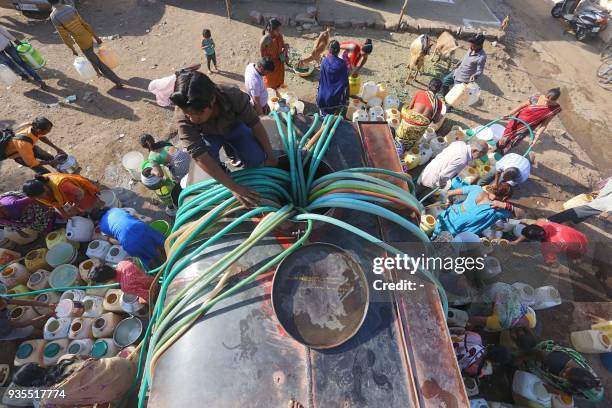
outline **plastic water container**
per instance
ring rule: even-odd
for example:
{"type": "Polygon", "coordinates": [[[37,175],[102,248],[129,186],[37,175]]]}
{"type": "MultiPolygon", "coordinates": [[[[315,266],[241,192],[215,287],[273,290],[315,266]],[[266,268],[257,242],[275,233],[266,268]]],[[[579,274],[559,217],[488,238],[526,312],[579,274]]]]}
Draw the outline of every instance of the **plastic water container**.
{"type": "Polygon", "coordinates": [[[90,242],[87,248],[86,252],[86,256],[90,258],[97,258],[103,260],[105,259],[112,245],[108,241],[102,240],[95,240],[90,242]]]}
{"type": "Polygon", "coordinates": [[[43,336],[45,340],[53,340],[58,339],[67,338],[72,320],[71,318],[60,318],[50,317],[47,321],[44,327],[44,331],[43,336]]]}
{"type": "Polygon", "coordinates": [[[119,245],[114,245],[110,247],[105,259],[105,263],[109,265],[116,265],[123,260],[129,256],[127,252],[119,245]]]}
{"type": "Polygon", "coordinates": [[[483,271],[484,273],[483,279],[487,280],[492,279],[498,275],[502,272],[500,261],[496,258],[491,256],[487,256],[484,260],[485,267],[483,271]]]}
{"type": "Polygon", "coordinates": [[[10,315],[10,321],[17,323],[24,323],[38,316],[38,315],[32,306],[17,306],[11,310],[10,315]]]}
{"type": "Polygon", "coordinates": [[[4,85],[8,87],[14,84],[19,78],[10,68],[3,64],[0,64],[0,80],[4,85]]]}
{"type": "Polygon", "coordinates": [[[440,152],[446,148],[448,144],[447,143],[443,137],[438,136],[432,139],[431,138],[430,144],[432,148],[433,154],[435,156],[439,154],[440,152]]]}
{"type": "Polygon", "coordinates": [[[477,399],[474,399],[470,400],[470,408],[489,408],[488,402],[485,400],[481,398],[477,399]]]}
{"type": "MultiPolygon", "coordinates": [[[[18,294],[26,293],[30,291],[27,287],[26,285],[21,284],[7,290],[7,294],[18,294]]],[[[22,299],[31,299],[34,297],[32,296],[23,296],[19,298],[22,299]]]]}
{"type": "Polygon", "coordinates": [[[119,289],[109,289],[106,294],[104,298],[103,305],[103,309],[108,312],[122,312],[121,303],[120,299],[124,293],[119,289]]]}
{"type": "Polygon", "coordinates": [[[57,267],[52,271],[49,277],[49,285],[53,288],[60,288],[74,286],[78,286],[83,283],[80,278],[79,272],[77,267],[73,265],[68,264],[64,264],[57,267]]]}
{"type": "Polygon", "coordinates": [[[580,206],[585,205],[589,203],[593,200],[593,196],[589,194],[581,194],[574,197],[567,201],[563,204],[563,208],[566,210],[580,206]]]}
{"type": "Polygon", "coordinates": [[[117,325],[122,319],[120,315],[112,312],[107,312],[102,315],[95,320],[92,327],[92,333],[95,338],[99,338],[112,337],[112,336],[117,325]]]}
{"type": "Polygon", "coordinates": [[[574,401],[572,396],[563,394],[563,395],[554,394],[552,397],[552,408],[574,408],[574,401]]]}
{"type": "Polygon", "coordinates": [[[91,259],[87,259],[79,264],[79,274],[81,278],[81,280],[86,281],[90,280],[89,279],[88,275],[91,270],[94,266],[94,261],[91,259]]]}
{"type": "Polygon", "coordinates": [[[552,398],[544,386],[543,382],[536,376],[530,373],[522,371],[515,371],[512,385],[513,397],[516,403],[522,406],[530,408],[551,408],[552,404],[552,398]]]}
{"type": "Polygon", "coordinates": [[[467,101],[467,85],[463,83],[459,83],[454,85],[446,95],[445,100],[447,105],[456,107],[461,105],[467,101]]]}
{"type": "Polygon", "coordinates": [[[50,272],[46,270],[40,269],[30,275],[29,279],[27,283],[27,287],[32,291],[45,289],[49,287],[49,280],[50,272]]]}
{"type": "Polygon", "coordinates": [[[99,197],[102,202],[104,202],[104,207],[107,208],[119,208],[121,207],[121,203],[116,194],[113,190],[108,189],[106,190],[101,190],[99,194],[99,197]]]}
{"type": "Polygon", "coordinates": [[[397,121],[401,120],[401,116],[400,111],[396,108],[388,108],[390,109],[385,109],[385,118],[387,119],[391,119],[393,118],[399,120],[397,121]]]}
{"type": "Polygon", "coordinates": [[[67,243],[61,243],[52,247],[46,254],[45,259],[49,266],[55,268],[61,265],[70,264],[76,261],[78,253],[76,249],[71,245],[67,243]]]}
{"type": "Polygon", "coordinates": [[[135,151],[131,151],[122,156],[122,164],[125,170],[129,172],[133,180],[140,181],[141,174],[141,170],[140,170],[142,162],[145,160],[144,156],[141,152],[135,151]]]}
{"type": "Polygon", "coordinates": [[[6,265],[20,258],[21,258],[21,254],[18,252],[11,250],[3,248],[0,248],[0,265],[6,265]]]}
{"type": "Polygon", "coordinates": [[[93,80],[97,77],[97,73],[91,63],[84,57],[79,56],[74,59],[73,65],[82,80],[87,81],[93,80]]]}
{"type": "Polygon", "coordinates": [[[35,363],[38,365],[43,365],[43,353],[45,346],[48,343],[44,340],[40,339],[35,339],[33,340],[28,340],[21,343],[18,347],[15,354],[14,362],[14,366],[18,367],[30,363],[35,363]]]}
{"type": "Polygon", "coordinates": [[[88,318],[95,318],[99,317],[104,313],[103,304],[104,298],[100,296],[91,296],[89,295],[84,297],[82,301],[84,306],[83,317],[88,318]]]}
{"type": "Polygon", "coordinates": [[[612,352],[612,340],[608,335],[601,331],[595,330],[586,330],[580,331],[572,332],[570,336],[572,344],[575,350],[584,353],[603,353],[612,352]]]}
{"type": "Polygon", "coordinates": [[[468,321],[469,317],[468,313],[462,310],[453,308],[448,308],[447,321],[448,326],[457,327],[465,327],[468,321]]]}
{"type": "MultiPolygon", "coordinates": [[[[56,292],[48,292],[42,293],[37,295],[34,300],[45,303],[58,303],[60,299],[60,294],[56,292]]],[[[39,307],[34,308],[39,315],[43,315],[49,312],[49,308],[39,307]]]]}
{"type": "Polygon", "coordinates": [[[36,249],[28,252],[25,257],[24,263],[26,267],[29,272],[33,272],[40,269],[46,269],[50,268],[45,259],[47,251],[48,253],[47,248],[39,248],[41,249],[36,249]]]}
{"type": "Polygon", "coordinates": [[[345,118],[348,120],[352,120],[353,114],[355,112],[363,108],[363,104],[359,98],[350,98],[345,118]]]}
{"type": "Polygon", "coordinates": [[[19,263],[13,263],[4,268],[4,269],[0,274],[0,281],[9,289],[19,285],[23,285],[26,284],[29,278],[29,274],[25,266],[19,263]]]}
{"type": "Polygon", "coordinates": [[[138,296],[132,294],[122,293],[120,299],[120,306],[123,311],[129,314],[134,315],[138,313],[145,305],[145,304],[139,302],[138,296]]]}
{"type": "Polygon", "coordinates": [[[371,81],[368,81],[364,83],[361,89],[361,99],[367,103],[368,103],[370,99],[375,98],[378,91],[378,87],[377,84],[371,81]]]}
{"type": "Polygon", "coordinates": [[[602,322],[594,324],[591,327],[592,330],[597,330],[602,331],[607,334],[608,334],[608,336],[612,337],[612,321],[602,321],[602,322]]]}
{"type": "Polygon", "coordinates": [[[76,301],[68,299],[63,299],[57,304],[56,311],[56,316],[60,318],[64,317],[68,317],[73,318],[79,317],[83,314],[84,310],[84,304],[80,301],[76,301]]]}
{"type": "Polygon", "coordinates": [[[476,180],[478,176],[478,171],[473,167],[469,167],[469,166],[465,168],[459,173],[459,177],[464,181],[470,184],[473,184],[476,180]]]}
{"type": "Polygon", "coordinates": [[[62,156],[62,160],[57,163],[56,168],[59,172],[71,174],[74,174],[78,172],[80,168],[78,163],[75,157],[71,155],[62,156]]]}
{"type": "MultiPolygon", "coordinates": [[[[387,95],[383,100],[383,106],[385,110],[394,109],[399,109],[400,103],[400,102],[399,98],[395,95],[387,95]]],[[[399,110],[398,113],[399,115],[399,110]]]]}
{"type": "Polygon", "coordinates": [[[431,127],[427,127],[421,139],[421,143],[430,143],[433,139],[437,137],[436,131],[431,127]]]}
{"type": "Polygon", "coordinates": [[[118,347],[116,346],[111,338],[100,338],[94,342],[92,349],[89,356],[96,358],[104,358],[113,357],[117,355],[120,351],[118,347]]]}
{"type": "Polygon", "coordinates": [[[61,294],[60,300],[68,299],[76,301],[82,301],[82,300],[86,295],[85,291],[80,289],[73,289],[65,291],[62,295],[61,294]]]}
{"type": "Polygon", "coordinates": [[[118,55],[115,51],[107,48],[108,47],[103,46],[98,49],[97,54],[99,58],[109,69],[113,70],[119,66],[119,59],[118,55]]]}
{"type": "Polygon", "coordinates": [[[533,306],[533,310],[540,310],[550,308],[561,304],[562,300],[559,291],[555,287],[551,286],[541,286],[543,287],[536,288],[534,293],[535,299],[535,303],[533,306]]]}
{"type": "Polygon", "coordinates": [[[420,163],[418,164],[422,165],[426,164],[433,156],[433,150],[430,145],[429,143],[422,143],[419,145],[419,149],[421,154],[420,163]]]}
{"type": "Polygon", "coordinates": [[[404,164],[406,165],[409,170],[416,168],[420,163],[421,157],[421,153],[418,147],[413,147],[405,153],[403,160],[404,164]]]}
{"type": "Polygon", "coordinates": [[[355,122],[362,121],[368,121],[369,117],[367,110],[361,109],[354,112],[352,118],[352,122],[357,123],[355,122]]]}
{"type": "Polygon", "coordinates": [[[68,337],[70,339],[79,339],[92,338],[93,336],[92,327],[95,320],[94,318],[88,318],[78,317],[72,320],[68,337]]]}
{"type": "Polygon", "coordinates": [[[66,236],[66,228],[62,228],[51,232],[47,235],[45,240],[47,248],[51,249],[52,247],[61,243],[67,243],[71,244],[74,248],[79,248],[80,244],[77,242],[68,240],[66,236]]]}
{"type": "Polygon", "coordinates": [[[535,291],[533,287],[527,284],[518,282],[512,284],[512,286],[518,289],[521,295],[521,299],[522,303],[532,307],[535,303],[535,291]]]}
{"type": "Polygon", "coordinates": [[[92,349],[94,344],[94,340],[89,338],[85,338],[79,339],[72,340],[69,344],[67,348],[67,354],[73,354],[81,356],[88,356],[92,349]]]}
{"type": "Polygon", "coordinates": [[[356,96],[360,93],[362,82],[361,77],[357,74],[353,74],[348,78],[349,84],[349,95],[352,96],[356,96]]]}
{"type": "Polygon", "coordinates": [[[45,60],[42,56],[33,46],[26,42],[21,42],[16,48],[18,52],[20,57],[29,65],[36,70],[43,68],[45,65],[45,60]]]}
{"type": "Polygon", "coordinates": [[[479,248],[480,252],[484,257],[492,252],[493,252],[493,245],[491,242],[489,237],[485,233],[485,231],[482,232],[483,237],[481,239],[481,244],[479,248]]]}
{"type": "Polygon", "coordinates": [[[82,242],[87,242],[91,241],[94,233],[94,224],[92,220],[88,218],[78,216],[74,216],[67,220],[66,229],[66,238],[71,241],[82,242]]]}
{"type": "Polygon", "coordinates": [[[373,106],[373,107],[369,109],[369,114],[370,120],[374,121],[377,117],[382,116],[384,116],[384,109],[380,106],[373,106]]]}
{"type": "Polygon", "coordinates": [[[480,98],[481,92],[481,90],[478,84],[474,82],[472,82],[467,85],[467,100],[466,102],[468,106],[472,106],[478,102],[480,98]]]}
{"type": "Polygon", "coordinates": [[[429,236],[431,236],[432,235],[435,228],[436,223],[436,219],[434,216],[426,214],[426,215],[421,216],[421,221],[419,226],[422,231],[429,236]]]}
{"type": "Polygon", "coordinates": [[[51,341],[46,344],[43,351],[43,366],[50,366],[56,364],[61,357],[66,354],[69,342],[70,341],[66,338],[51,341]]]}

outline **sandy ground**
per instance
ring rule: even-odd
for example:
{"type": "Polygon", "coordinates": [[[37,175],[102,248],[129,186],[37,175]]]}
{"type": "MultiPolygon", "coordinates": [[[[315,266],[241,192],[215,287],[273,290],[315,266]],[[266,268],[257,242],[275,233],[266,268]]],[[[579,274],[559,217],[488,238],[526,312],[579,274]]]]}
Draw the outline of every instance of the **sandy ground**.
{"type": "MultiPolygon", "coordinates": [[[[0,92],[0,126],[12,126],[42,114],[54,122],[53,141],[77,157],[83,168],[83,175],[120,189],[124,204],[147,209],[153,215],[157,212],[156,199],[140,185],[131,183],[120,162],[123,153],[139,149],[138,138],[144,131],[162,138],[173,138],[172,111],[158,107],[146,89],[150,80],[169,75],[180,67],[203,60],[199,45],[203,27],[211,28],[217,47],[217,56],[222,73],[214,75],[213,80],[241,84],[245,65],[257,58],[261,28],[239,21],[228,22],[222,1],[167,1],[163,3],[131,0],[81,1],[80,11],[102,37],[118,34],[120,38],[105,43],[121,55],[121,66],[115,71],[129,83],[126,90],[110,90],[113,84],[103,79],[83,83],[72,66],[73,56],[62,43],[50,22],[27,21],[13,10],[0,9],[0,22],[20,38],[27,38],[47,59],[47,67],[41,74],[52,89],[46,93],[22,82],[0,92]],[[62,103],[69,94],[78,98],[74,104],[62,103]],[[46,107],[60,101],[60,107],[46,107]]],[[[563,202],[572,196],[589,190],[595,181],[610,172],[610,94],[598,87],[594,79],[598,58],[595,46],[576,42],[572,36],[562,34],[562,24],[549,16],[546,1],[515,0],[512,10],[492,0],[489,4],[498,16],[513,13],[509,46],[485,44],[489,58],[486,71],[480,82],[483,89],[481,104],[449,115],[440,133],[445,134],[454,123],[469,128],[501,116],[530,95],[561,83],[564,93],[561,120],[554,121],[533,154],[535,164],[531,179],[517,191],[513,200],[532,217],[546,216],[560,210],[563,202]],[[527,3],[534,6],[526,12],[527,3]]],[[[364,79],[388,83],[405,102],[430,76],[422,76],[414,86],[405,84],[408,48],[415,35],[364,30],[336,30],[333,35],[340,40],[373,38],[375,50],[363,73],[364,79]]],[[[571,286],[572,298],[582,301],[609,301],[610,285],[595,279],[592,266],[585,262],[579,274],[560,276],[571,286]]],[[[609,259],[609,223],[592,219],[578,228],[587,233],[599,258],[609,259]]],[[[287,72],[287,86],[306,102],[307,113],[313,113],[317,76],[305,80],[287,72]]],[[[2,161],[1,167],[0,190],[17,189],[33,174],[10,161],[2,161]]],[[[288,26],[284,31],[286,41],[298,50],[310,46],[316,34],[299,32],[288,26]]],[[[250,3],[237,3],[236,15],[254,8],[250,3]]]]}

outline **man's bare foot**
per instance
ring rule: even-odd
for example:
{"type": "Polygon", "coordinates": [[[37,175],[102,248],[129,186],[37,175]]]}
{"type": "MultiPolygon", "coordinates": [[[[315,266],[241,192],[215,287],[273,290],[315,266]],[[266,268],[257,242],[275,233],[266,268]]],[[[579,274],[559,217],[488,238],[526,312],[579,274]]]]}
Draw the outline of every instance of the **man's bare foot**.
{"type": "Polygon", "coordinates": [[[121,83],[116,83],[114,89],[124,89],[124,85],[121,83]]]}
{"type": "Polygon", "coordinates": [[[214,71],[208,70],[207,73],[209,75],[211,75],[213,72],[214,71]]]}
{"type": "Polygon", "coordinates": [[[302,404],[292,399],[291,399],[288,404],[288,408],[304,408],[302,404]]]}
{"type": "Polygon", "coordinates": [[[43,81],[40,81],[38,82],[37,83],[41,90],[47,90],[49,88],[45,82],[43,81]]]}

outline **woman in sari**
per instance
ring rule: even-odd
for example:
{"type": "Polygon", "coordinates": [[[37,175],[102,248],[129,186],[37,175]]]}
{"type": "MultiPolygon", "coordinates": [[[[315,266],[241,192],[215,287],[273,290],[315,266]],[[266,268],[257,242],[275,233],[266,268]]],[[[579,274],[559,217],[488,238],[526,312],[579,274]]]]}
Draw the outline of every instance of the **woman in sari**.
{"type": "Polygon", "coordinates": [[[274,64],[274,71],[268,74],[264,78],[264,82],[267,88],[277,89],[284,84],[285,66],[285,62],[287,58],[288,45],[284,43],[283,36],[280,29],[281,25],[280,21],[275,18],[271,18],[267,23],[263,31],[263,36],[260,42],[260,49],[261,57],[267,57],[271,58],[274,64]]]}
{"type": "MultiPolygon", "coordinates": [[[[529,124],[532,130],[536,130],[534,139],[530,144],[535,145],[546,128],[554,116],[561,112],[562,108],[557,101],[560,96],[560,88],[554,88],[547,91],[546,95],[538,95],[532,96],[529,100],[518,106],[506,116],[514,116],[529,124]]],[[[497,151],[505,154],[522,141],[529,133],[528,129],[523,123],[516,120],[510,120],[506,126],[503,134],[497,144],[497,151]]]]}
{"type": "Polygon", "coordinates": [[[586,399],[591,402],[597,402],[604,399],[604,391],[601,380],[581,354],[573,349],[559,345],[551,340],[540,342],[535,346],[535,350],[519,358],[517,363],[520,369],[530,372],[543,380],[549,392],[568,395],[578,398],[586,399]]]}
{"type": "Polygon", "coordinates": [[[80,213],[87,213],[93,209],[102,207],[103,202],[98,198],[99,188],[86,178],[75,174],[54,173],[50,173],[46,175],[36,175],[34,179],[26,182],[23,187],[23,192],[29,197],[44,205],[55,209],[62,217],[67,218],[80,213]]]}
{"type": "Polygon", "coordinates": [[[501,219],[509,218],[512,214],[514,210],[512,205],[506,202],[511,196],[511,188],[509,184],[501,182],[498,186],[490,187],[488,192],[481,187],[476,185],[470,185],[449,191],[448,197],[464,195],[465,199],[462,201],[451,205],[443,212],[438,217],[433,236],[434,238],[443,231],[449,231],[452,235],[456,235],[462,232],[470,232],[478,234],[482,231],[501,219]]]}
{"type": "Polygon", "coordinates": [[[518,289],[506,283],[498,282],[490,286],[483,296],[483,304],[492,306],[490,313],[484,316],[470,316],[468,323],[469,328],[478,327],[484,327],[489,331],[500,332],[498,331],[520,328],[528,328],[533,329],[536,324],[536,314],[534,310],[522,301],[521,293],[518,289]]]}
{"type": "Polygon", "coordinates": [[[56,214],[53,209],[42,205],[38,203],[21,192],[13,191],[0,194],[0,226],[7,226],[18,231],[27,228],[40,232],[46,233],[51,231],[55,222],[56,214]]]}
{"type": "Polygon", "coordinates": [[[409,108],[406,114],[396,132],[396,140],[403,146],[405,150],[409,149],[419,141],[431,123],[440,121],[443,104],[442,100],[435,95],[441,90],[442,85],[442,81],[437,78],[433,78],[429,83],[427,90],[423,90],[416,92],[410,103],[409,108]]]}
{"type": "Polygon", "coordinates": [[[319,108],[322,114],[338,114],[344,107],[348,98],[348,70],[343,60],[338,57],[340,50],[340,45],[338,41],[334,40],[329,43],[329,54],[325,57],[321,63],[319,85],[316,101],[319,108]]]}

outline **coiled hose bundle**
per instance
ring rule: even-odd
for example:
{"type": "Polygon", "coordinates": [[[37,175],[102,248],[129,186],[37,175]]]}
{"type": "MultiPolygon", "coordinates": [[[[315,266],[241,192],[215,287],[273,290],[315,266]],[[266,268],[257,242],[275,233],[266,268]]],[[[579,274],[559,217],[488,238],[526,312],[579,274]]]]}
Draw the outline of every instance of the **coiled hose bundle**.
{"type": "MultiPolygon", "coordinates": [[[[317,113],[308,131],[299,139],[294,127],[292,114],[286,112],[282,117],[275,111],[273,115],[284,148],[289,158],[289,169],[264,168],[244,169],[232,173],[232,178],[237,182],[258,192],[261,197],[261,206],[253,209],[243,207],[229,189],[212,179],[187,187],[181,194],[175,224],[165,244],[167,259],[163,266],[148,272],[157,276],[161,285],[158,297],[143,341],[139,347],[139,359],[137,381],[142,377],[139,395],[139,407],[143,407],[149,386],[152,382],[156,364],[163,353],[200,318],[218,302],[236,293],[297,249],[309,239],[315,221],[330,223],[379,246],[392,254],[403,254],[400,250],[374,236],[343,221],[324,215],[313,213],[316,209],[341,208],[361,211],[387,219],[407,230],[428,246],[430,240],[416,225],[386,207],[392,205],[396,208],[409,209],[420,215],[424,208],[412,194],[389,182],[374,175],[390,176],[407,182],[412,193],[415,188],[409,175],[376,168],[350,168],[315,178],[316,172],[343,117],[327,115],[315,134],[320,121],[317,113]],[[306,230],[294,243],[250,275],[232,286],[228,284],[231,265],[280,225],[289,220],[306,222],[306,230]],[[167,291],[174,278],[207,248],[219,241],[223,236],[246,221],[252,221],[254,217],[261,217],[247,239],[230,252],[224,255],[199,276],[187,285],[166,305],[167,291]],[[228,217],[234,220],[227,224],[228,217]],[[203,234],[207,238],[201,242],[203,234]]],[[[447,311],[447,297],[439,281],[426,270],[419,271],[437,286],[444,310],[447,311]]]]}

